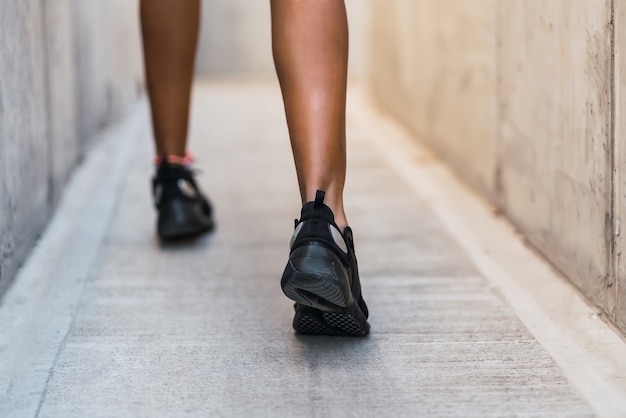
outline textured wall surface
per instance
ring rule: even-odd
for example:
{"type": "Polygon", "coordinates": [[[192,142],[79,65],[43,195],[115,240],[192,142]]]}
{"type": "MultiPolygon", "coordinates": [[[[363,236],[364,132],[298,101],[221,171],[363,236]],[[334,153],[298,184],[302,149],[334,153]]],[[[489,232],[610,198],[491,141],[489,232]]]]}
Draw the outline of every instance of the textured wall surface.
{"type": "Polygon", "coordinates": [[[109,123],[139,94],[142,77],[137,20],[137,2],[124,0],[97,2],[74,0],[2,0],[0,4],[0,291],[7,286],[48,220],[71,171],[89,146],[89,141],[100,128],[109,123]]]}
{"type": "Polygon", "coordinates": [[[603,308],[610,318],[626,331],[626,269],[620,261],[622,228],[620,220],[625,194],[626,151],[618,139],[625,125],[620,115],[626,110],[626,101],[620,97],[625,83],[623,54],[626,49],[625,0],[523,0],[473,1],[451,0],[444,3],[436,0],[372,0],[372,86],[378,100],[451,164],[464,179],[507,214],[531,242],[583,292],[591,302],[603,308]],[[614,74],[612,57],[615,52],[618,71],[614,74]]]}
{"type": "Polygon", "coordinates": [[[626,0],[616,0],[614,16],[615,32],[615,67],[614,112],[615,116],[614,129],[614,178],[613,182],[614,192],[614,212],[618,221],[615,229],[618,233],[616,237],[615,248],[615,260],[614,269],[616,273],[610,277],[607,295],[610,308],[615,311],[617,324],[622,330],[626,330],[626,256],[624,247],[626,242],[623,238],[626,233],[626,144],[623,139],[626,134],[626,0]]]}
{"type": "Polygon", "coordinates": [[[494,54],[496,41],[493,35],[495,27],[494,0],[451,0],[443,2],[436,0],[377,0],[372,2],[373,29],[371,38],[373,46],[371,68],[372,81],[379,100],[431,146],[454,163],[469,182],[486,192],[493,190],[495,167],[495,133],[496,87],[494,54]]]}
{"type": "Polygon", "coordinates": [[[505,210],[533,243],[549,255],[552,261],[596,304],[606,306],[605,290],[611,266],[610,257],[611,240],[605,237],[612,234],[611,209],[611,33],[609,26],[611,19],[611,1],[574,0],[528,1],[507,0],[498,3],[498,37],[500,41],[497,56],[499,84],[498,156],[499,182],[498,196],[505,210]]]}
{"type": "Polygon", "coordinates": [[[45,60],[43,17],[41,2],[37,0],[0,1],[0,195],[0,281],[11,277],[14,273],[45,223],[49,213],[50,199],[48,181],[50,173],[50,143],[47,139],[48,127],[46,108],[46,80],[43,71],[45,60]]]}
{"type": "Polygon", "coordinates": [[[50,177],[48,192],[53,200],[57,197],[81,152],[79,137],[76,133],[76,125],[79,119],[76,110],[77,103],[76,98],[77,87],[75,82],[78,71],[75,66],[73,43],[74,43],[73,16],[73,0],[59,0],[43,2],[43,26],[45,34],[43,42],[46,53],[46,62],[44,66],[38,68],[44,72],[47,88],[47,97],[48,135],[39,138],[41,143],[45,137],[50,145],[49,159],[50,163],[49,173],[50,177]]]}

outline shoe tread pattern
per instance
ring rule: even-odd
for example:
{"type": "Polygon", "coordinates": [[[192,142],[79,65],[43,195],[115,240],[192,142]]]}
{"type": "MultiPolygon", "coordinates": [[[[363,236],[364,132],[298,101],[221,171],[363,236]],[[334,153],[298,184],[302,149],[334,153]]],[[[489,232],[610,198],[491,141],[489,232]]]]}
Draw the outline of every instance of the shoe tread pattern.
{"type": "Polygon", "coordinates": [[[296,314],[294,318],[293,327],[298,334],[307,335],[348,336],[354,336],[359,337],[366,336],[369,332],[370,327],[364,315],[356,305],[350,310],[343,312],[321,311],[317,309],[296,304],[296,314]]]}

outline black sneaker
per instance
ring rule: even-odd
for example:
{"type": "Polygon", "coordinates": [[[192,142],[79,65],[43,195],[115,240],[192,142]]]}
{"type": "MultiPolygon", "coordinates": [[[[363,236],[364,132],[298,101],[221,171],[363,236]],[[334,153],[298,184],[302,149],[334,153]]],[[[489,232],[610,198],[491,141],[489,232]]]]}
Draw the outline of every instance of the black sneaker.
{"type": "Polygon", "coordinates": [[[306,203],[303,207],[300,220],[296,220],[295,231],[291,241],[291,248],[289,260],[282,276],[281,285],[285,295],[296,302],[293,326],[297,333],[301,334],[366,336],[369,332],[370,326],[367,321],[368,309],[362,297],[357,262],[355,255],[352,232],[348,226],[342,233],[335,223],[332,210],[323,203],[325,192],[317,190],[315,202],[306,203]]]}
{"type": "Polygon", "coordinates": [[[153,195],[155,204],[158,211],[157,231],[159,236],[165,240],[188,238],[213,229],[212,209],[208,200],[199,189],[193,177],[193,172],[183,165],[171,164],[164,157],[152,182],[153,195]]]}

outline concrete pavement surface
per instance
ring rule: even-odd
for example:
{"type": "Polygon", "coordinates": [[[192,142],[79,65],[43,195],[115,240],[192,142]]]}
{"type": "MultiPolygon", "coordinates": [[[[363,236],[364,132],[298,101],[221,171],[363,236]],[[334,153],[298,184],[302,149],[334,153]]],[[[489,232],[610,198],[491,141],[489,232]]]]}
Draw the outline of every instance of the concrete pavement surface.
{"type": "Polygon", "coordinates": [[[199,417],[302,416],[309,417],[447,416],[480,417],[494,416],[549,417],[626,416],[619,400],[604,409],[595,405],[591,394],[563,365],[555,351],[547,349],[473,260],[457,238],[437,217],[431,200],[416,192],[374,143],[388,140],[369,125],[358,122],[368,117],[358,112],[365,106],[356,95],[348,117],[349,155],[346,210],[353,229],[365,296],[370,308],[372,332],[368,338],[300,337],[291,330],[292,304],[281,292],[279,282],[288,254],[288,244],[300,205],[278,84],[269,81],[219,80],[199,83],[196,90],[191,147],[197,158],[199,182],[215,204],[218,227],[214,233],[192,241],[162,245],[154,235],[155,214],[151,203],[149,182],[152,150],[146,102],[137,105],[124,121],[109,131],[75,174],[54,219],[0,306],[0,417],[199,417]]]}

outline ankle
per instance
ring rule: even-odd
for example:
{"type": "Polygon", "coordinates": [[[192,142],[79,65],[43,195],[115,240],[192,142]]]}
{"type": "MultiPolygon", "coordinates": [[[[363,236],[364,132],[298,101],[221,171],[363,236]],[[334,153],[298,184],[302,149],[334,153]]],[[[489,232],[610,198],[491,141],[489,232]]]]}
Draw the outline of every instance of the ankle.
{"type": "Polygon", "coordinates": [[[341,231],[343,232],[346,227],[348,226],[348,222],[345,214],[342,207],[341,211],[337,210],[336,210],[331,207],[335,216],[335,222],[341,231]]]}
{"type": "MultiPolygon", "coordinates": [[[[332,211],[334,216],[334,220],[336,224],[342,232],[348,225],[348,222],[344,211],[342,195],[335,193],[330,193],[327,191],[325,191],[324,204],[329,207],[332,211]]],[[[312,193],[303,194],[303,204],[314,201],[317,190],[316,188],[312,193]]]]}
{"type": "Polygon", "coordinates": [[[172,166],[179,166],[188,169],[192,167],[194,160],[193,156],[189,153],[185,153],[184,155],[169,154],[161,156],[156,156],[154,160],[157,169],[165,163],[172,166]]]}

